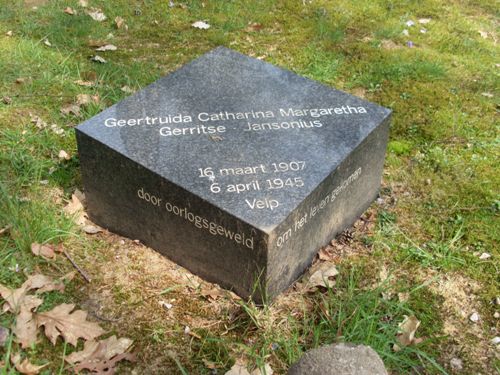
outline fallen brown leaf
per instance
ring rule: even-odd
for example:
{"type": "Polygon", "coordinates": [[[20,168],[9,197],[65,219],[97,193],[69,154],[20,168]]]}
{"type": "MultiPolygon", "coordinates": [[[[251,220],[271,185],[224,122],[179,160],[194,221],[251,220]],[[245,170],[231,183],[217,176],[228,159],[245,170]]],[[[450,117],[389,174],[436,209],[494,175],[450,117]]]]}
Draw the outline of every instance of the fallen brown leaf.
{"type": "Polygon", "coordinates": [[[334,252],[335,249],[331,246],[326,246],[322,248],[321,248],[319,252],[318,253],[318,257],[320,260],[327,261],[335,260],[336,256],[334,252]]]}
{"type": "Polygon", "coordinates": [[[253,32],[260,31],[263,27],[261,24],[257,23],[249,23],[249,24],[245,29],[245,31],[249,32],[253,32]]]}
{"type": "Polygon", "coordinates": [[[216,369],[220,367],[220,366],[215,363],[211,361],[209,361],[204,358],[203,357],[202,361],[205,367],[209,369],[216,369]]]}
{"type": "Polygon", "coordinates": [[[96,55],[92,57],[91,60],[95,62],[102,63],[107,63],[107,61],[105,59],[98,55],[96,55]]]}
{"type": "Polygon", "coordinates": [[[39,294],[53,290],[62,290],[65,286],[59,283],[55,283],[48,277],[41,274],[36,274],[30,276],[21,286],[20,288],[13,290],[0,284],[0,295],[6,302],[6,309],[4,305],[5,311],[17,312],[27,292],[34,289],[38,289],[39,294]]]}
{"type": "Polygon", "coordinates": [[[85,194],[78,189],[75,189],[74,194],[76,198],[76,200],[77,198],[83,207],[85,204],[85,194]]]}
{"type": "Polygon", "coordinates": [[[223,296],[223,292],[217,288],[215,287],[211,288],[202,288],[200,292],[200,294],[208,300],[212,300],[214,301],[218,299],[219,297],[223,296]]]}
{"type": "Polygon", "coordinates": [[[8,233],[11,227],[12,226],[8,225],[2,228],[0,228],[0,235],[5,234],[3,233],[8,233]]]}
{"type": "Polygon", "coordinates": [[[86,94],[79,94],[77,95],[76,104],[79,106],[86,106],[92,103],[98,104],[100,102],[100,98],[98,94],[94,95],[86,94]]]}
{"type": "Polygon", "coordinates": [[[75,352],[65,358],[68,363],[73,364],[91,360],[95,362],[109,360],[115,356],[126,352],[131,346],[133,342],[131,339],[125,338],[121,338],[117,339],[115,335],[114,335],[106,339],[101,340],[97,342],[92,340],[85,342],[83,351],[75,352]]]}
{"type": "Polygon", "coordinates": [[[97,374],[104,375],[111,375],[115,374],[115,364],[123,360],[126,360],[130,362],[136,362],[136,355],[133,353],[124,353],[116,356],[109,360],[105,360],[97,363],[90,361],[86,361],[81,363],[74,368],[75,371],[78,372],[82,370],[88,370],[97,374]]]}
{"type": "Polygon", "coordinates": [[[68,203],[64,208],[64,211],[68,214],[74,214],[81,210],[83,210],[83,206],[82,204],[75,194],[73,194],[70,201],[68,203]]]}
{"type": "Polygon", "coordinates": [[[31,246],[31,250],[34,255],[44,257],[42,258],[49,259],[55,259],[56,255],[53,246],[49,245],[45,245],[37,243],[32,243],[31,246]]]}
{"type": "Polygon", "coordinates": [[[318,266],[316,270],[314,270],[309,279],[306,285],[310,288],[320,287],[329,288],[333,287],[336,282],[330,279],[339,274],[338,270],[337,270],[335,265],[330,263],[323,263],[318,266]]]}
{"type": "Polygon", "coordinates": [[[71,15],[74,15],[75,13],[75,12],[71,7],[67,7],[64,9],[64,13],[71,15]]]}
{"type": "Polygon", "coordinates": [[[71,114],[78,117],[81,115],[80,112],[80,106],[76,104],[69,104],[65,106],[60,110],[60,111],[62,115],[66,116],[71,114]]]}
{"type": "MultiPolygon", "coordinates": [[[[416,343],[415,333],[421,322],[413,315],[409,317],[405,316],[404,321],[399,324],[399,332],[397,336],[400,345],[404,347],[412,344],[416,343]]],[[[395,344],[393,348],[396,352],[401,349],[399,345],[395,344]]]]}
{"type": "Polygon", "coordinates": [[[135,91],[131,88],[128,86],[126,85],[121,87],[121,91],[125,92],[126,93],[134,93],[135,91]]]}
{"type": "Polygon", "coordinates": [[[82,228],[83,231],[88,234],[96,234],[103,231],[99,228],[93,225],[87,224],[89,225],[84,225],[82,228]]]}
{"type": "Polygon", "coordinates": [[[77,80],[75,81],[74,82],[74,83],[80,86],[90,87],[94,86],[95,83],[90,81],[81,80],[77,80]]]}
{"type": "Polygon", "coordinates": [[[87,13],[92,19],[96,21],[101,22],[107,19],[107,18],[103,12],[99,9],[93,9],[92,11],[88,11],[87,13]]]}
{"type": "Polygon", "coordinates": [[[115,45],[111,44],[106,44],[106,45],[96,48],[96,51],[102,52],[109,51],[113,51],[117,50],[117,47],[115,45]]]}
{"type": "Polygon", "coordinates": [[[263,369],[257,368],[253,370],[250,374],[251,375],[273,375],[274,372],[269,364],[265,363],[264,367],[263,369]]]}
{"type": "Polygon", "coordinates": [[[87,321],[87,312],[80,310],[73,311],[75,304],[62,304],[49,311],[37,314],[36,321],[38,327],[44,326],[46,335],[54,346],[59,336],[62,336],[66,342],[74,346],[77,345],[78,338],[83,338],[86,340],[92,340],[104,333],[104,330],[96,323],[87,321]]]}
{"type": "Polygon", "coordinates": [[[115,374],[115,364],[122,360],[127,360],[132,362],[136,361],[135,354],[126,352],[131,346],[133,341],[127,338],[123,338],[117,339],[114,335],[98,342],[94,341],[89,341],[85,342],[83,351],[73,353],[66,357],[66,361],[71,364],[80,363],[73,368],[77,372],[83,370],[88,370],[95,373],[104,374],[115,374]]]}
{"type": "Polygon", "coordinates": [[[244,365],[236,364],[234,364],[229,371],[226,372],[225,375],[251,375],[248,371],[244,365]]]}
{"type": "Polygon", "coordinates": [[[21,357],[19,353],[17,353],[11,357],[11,361],[14,365],[17,371],[18,371],[22,374],[27,375],[35,375],[39,374],[40,370],[47,366],[49,363],[42,365],[38,366],[31,363],[25,358],[21,363],[21,357]]]}
{"type": "Polygon", "coordinates": [[[32,115],[30,112],[30,120],[36,127],[40,129],[45,129],[43,128],[47,127],[47,123],[40,117],[36,115],[32,115]]]}
{"type": "Polygon", "coordinates": [[[207,23],[203,21],[195,21],[191,26],[195,28],[202,29],[206,29],[210,28],[210,25],[207,23]]]}
{"type": "Polygon", "coordinates": [[[29,295],[24,298],[20,304],[20,309],[19,313],[16,318],[16,324],[12,331],[16,337],[16,341],[20,343],[22,348],[27,348],[36,343],[37,335],[37,328],[35,320],[33,316],[33,310],[42,304],[43,300],[34,296],[29,295]]]}
{"type": "Polygon", "coordinates": [[[71,158],[68,153],[64,150],[60,150],[58,154],[58,158],[62,160],[70,160],[71,158]]]}
{"type": "Polygon", "coordinates": [[[488,37],[488,32],[481,30],[478,31],[480,35],[483,39],[487,39],[488,37]]]}
{"type": "Polygon", "coordinates": [[[123,28],[122,27],[126,30],[128,29],[128,27],[125,22],[125,21],[122,17],[118,16],[114,19],[117,29],[123,28]]]}

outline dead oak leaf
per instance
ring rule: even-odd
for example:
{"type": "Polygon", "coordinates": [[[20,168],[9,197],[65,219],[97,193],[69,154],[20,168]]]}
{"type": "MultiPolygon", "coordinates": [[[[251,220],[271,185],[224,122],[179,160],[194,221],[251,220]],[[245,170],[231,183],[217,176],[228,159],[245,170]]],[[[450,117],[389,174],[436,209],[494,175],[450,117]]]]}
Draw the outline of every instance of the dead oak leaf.
{"type": "Polygon", "coordinates": [[[108,63],[107,62],[105,59],[98,55],[96,55],[92,57],[91,60],[92,61],[104,64],[104,63],[108,63]]]}
{"type": "Polygon", "coordinates": [[[19,313],[16,318],[16,324],[12,331],[16,337],[16,341],[20,343],[22,348],[27,348],[36,343],[37,335],[37,326],[33,314],[33,310],[42,304],[44,300],[28,294],[23,300],[20,305],[19,313]]]}
{"type": "Polygon", "coordinates": [[[263,27],[262,24],[256,23],[249,23],[247,27],[245,29],[246,32],[256,32],[262,30],[263,27]]]}
{"type": "Polygon", "coordinates": [[[92,340],[85,342],[83,351],[75,352],[65,358],[66,361],[71,364],[75,364],[81,362],[90,361],[97,362],[109,360],[115,356],[122,354],[130,348],[134,340],[127,338],[118,338],[114,335],[106,339],[101,340],[97,342],[92,340]]]}
{"type": "Polygon", "coordinates": [[[62,304],[49,311],[37,314],[36,321],[38,327],[44,326],[46,335],[54,346],[59,336],[62,336],[66,342],[74,346],[77,345],[78,338],[83,338],[86,340],[92,340],[104,333],[104,330],[96,323],[87,321],[87,312],[80,310],[73,311],[75,304],[62,304]]]}
{"type": "Polygon", "coordinates": [[[339,273],[335,265],[330,263],[322,263],[317,269],[313,271],[307,283],[308,287],[311,288],[320,287],[329,288],[333,287],[335,282],[329,278],[332,278],[339,274],[339,273]]]}
{"type": "Polygon", "coordinates": [[[122,92],[128,93],[130,94],[135,92],[135,90],[134,90],[128,86],[126,85],[124,86],[122,86],[121,89],[122,92]]]}
{"type": "Polygon", "coordinates": [[[89,87],[91,87],[95,85],[95,82],[88,81],[82,80],[78,80],[74,81],[74,83],[80,86],[89,87]]]}
{"type": "Polygon", "coordinates": [[[68,216],[73,216],[73,220],[76,225],[82,226],[86,224],[86,213],[85,213],[81,198],[82,198],[83,194],[78,194],[77,194],[76,190],[74,195],[73,193],[71,199],[63,209],[63,210],[68,216]]]}
{"type": "Polygon", "coordinates": [[[75,372],[79,372],[82,370],[88,370],[94,373],[101,375],[111,375],[115,374],[115,367],[117,363],[123,360],[126,360],[130,362],[136,362],[136,355],[133,353],[123,353],[116,356],[109,360],[105,360],[98,362],[86,361],[81,363],[74,368],[75,372]]]}
{"type": "Polygon", "coordinates": [[[119,361],[126,360],[133,362],[136,361],[135,354],[126,352],[131,346],[133,341],[127,338],[123,338],[117,339],[114,335],[98,342],[94,341],[89,341],[85,342],[83,351],[73,353],[66,357],[66,361],[72,364],[80,363],[74,367],[75,372],[78,372],[82,370],[88,370],[94,373],[103,374],[115,374],[115,366],[119,361]]]}
{"type": "Polygon", "coordinates": [[[101,22],[105,21],[107,18],[103,12],[99,9],[93,9],[92,11],[88,11],[87,13],[92,19],[96,21],[101,22]]]}
{"type": "Polygon", "coordinates": [[[72,103],[62,107],[60,111],[63,116],[67,116],[71,114],[77,117],[81,116],[80,111],[80,107],[78,104],[74,104],[72,103]]]}
{"type": "Polygon", "coordinates": [[[106,44],[106,45],[96,48],[96,51],[102,52],[109,51],[113,51],[117,50],[117,47],[115,45],[111,44],[106,44]]]}
{"type": "Polygon", "coordinates": [[[84,208],[82,203],[76,194],[72,194],[71,200],[68,203],[63,209],[66,214],[71,215],[72,215],[79,212],[79,211],[83,211],[84,208]]]}
{"type": "Polygon", "coordinates": [[[41,256],[43,258],[48,260],[55,259],[56,255],[53,246],[49,245],[45,245],[37,243],[32,243],[31,246],[31,250],[33,254],[37,256],[41,256]]]}
{"type": "Polygon", "coordinates": [[[195,28],[202,29],[209,29],[210,27],[211,26],[207,23],[203,21],[195,21],[191,26],[195,28]]]}
{"type": "Polygon", "coordinates": [[[93,103],[95,104],[99,104],[100,100],[100,98],[98,94],[93,95],[87,94],[79,94],[77,95],[76,104],[79,106],[86,106],[93,103]]]}
{"type": "Polygon", "coordinates": [[[225,375],[250,375],[250,374],[246,368],[246,366],[238,364],[234,364],[229,371],[226,372],[225,375]]]}
{"type": "Polygon", "coordinates": [[[74,15],[75,13],[75,12],[71,7],[67,7],[63,10],[65,11],[63,12],[69,15],[74,15]]]}
{"type": "Polygon", "coordinates": [[[55,283],[48,277],[41,274],[36,274],[30,276],[21,286],[20,288],[13,290],[0,284],[0,295],[6,302],[6,308],[4,307],[5,311],[17,312],[23,300],[26,296],[27,292],[34,289],[38,289],[38,293],[42,293],[54,290],[63,290],[64,285],[60,283],[55,283]]]}
{"type": "Polygon", "coordinates": [[[252,371],[250,375],[273,375],[274,372],[269,364],[265,363],[264,367],[262,368],[257,368],[252,371]]]}
{"type": "Polygon", "coordinates": [[[83,231],[88,234],[96,234],[102,232],[102,229],[99,228],[93,225],[89,224],[85,225],[82,228],[83,231]]]}
{"type": "Polygon", "coordinates": [[[122,17],[118,16],[116,16],[114,21],[115,21],[116,28],[119,29],[123,27],[126,31],[128,28],[128,27],[125,22],[125,21],[122,17]]]}
{"type": "Polygon", "coordinates": [[[61,160],[70,160],[71,158],[69,154],[64,150],[60,150],[58,154],[58,158],[61,160]]]}
{"type": "Polygon", "coordinates": [[[399,332],[397,336],[399,343],[393,346],[394,351],[398,351],[401,350],[400,346],[404,347],[416,343],[418,339],[415,338],[415,334],[421,322],[413,315],[411,316],[405,316],[404,320],[399,325],[399,332]]]}
{"type": "Polygon", "coordinates": [[[35,365],[29,362],[26,358],[22,361],[19,352],[11,357],[11,361],[14,365],[17,371],[25,375],[35,375],[39,374],[40,371],[48,365],[48,363],[44,365],[35,365]]]}

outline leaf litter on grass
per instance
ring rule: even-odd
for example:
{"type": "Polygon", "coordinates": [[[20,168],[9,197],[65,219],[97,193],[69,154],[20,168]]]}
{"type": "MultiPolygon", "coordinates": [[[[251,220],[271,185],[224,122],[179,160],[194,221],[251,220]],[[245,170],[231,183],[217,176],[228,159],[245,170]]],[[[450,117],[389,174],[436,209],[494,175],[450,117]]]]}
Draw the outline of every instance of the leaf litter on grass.
{"type": "MultiPolygon", "coordinates": [[[[43,299],[38,295],[45,292],[56,290],[63,291],[63,284],[54,282],[48,276],[37,274],[29,277],[20,288],[13,290],[0,284],[0,295],[5,300],[4,311],[16,314],[15,325],[12,330],[22,349],[28,348],[37,342],[38,330],[42,326],[47,337],[54,346],[60,336],[68,344],[76,347],[79,339],[85,339],[84,351],[74,353],[65,358],[67,362],[73,364],[81,362],[75,369],[79,371],[85,369],[98,373],[113,374],[115,364],[122,360],[135,361],[135,355],[128,352],[132,344],[132,340],[125,338],[118,339],[114,336],[96,342],[95,339],[104,334],[105,330],[96,323],[87,320],[87,312],[83,310],[75,310],[75,305],[63,303],[48,311],[42,312],[36,312],[37,308],[43,303],[43,299]],[[29,291],[37,289],[36,295],[27,295],[29,291]]],[[[38,366],[31,364],[26,358],[21,362],[19,353],[10,358],[17,370],[23,374],[36,374],[47,365],[38,366]]],[[[2,335],[8,336],[9,330],[2,327],[2,335]]],[[[7,338],[2,338],[3,344],[7,338]]]]}

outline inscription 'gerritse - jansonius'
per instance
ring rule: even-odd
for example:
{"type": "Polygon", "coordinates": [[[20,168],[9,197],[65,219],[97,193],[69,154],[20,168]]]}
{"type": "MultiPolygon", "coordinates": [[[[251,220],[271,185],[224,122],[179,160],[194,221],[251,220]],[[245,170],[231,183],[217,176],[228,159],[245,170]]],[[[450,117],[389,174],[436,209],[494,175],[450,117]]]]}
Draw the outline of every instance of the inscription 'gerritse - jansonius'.
{"type": "Polygon", "coordinates": [[[323,127],[320,117],[330,116],[367,114],[366,107],[343,105],[339,107],[313,108],[300,109],[294,108],[280,108],[276,110],[254,110],[243,112],[235,112],[223,111],[211,113],[205,112],[200,112],[194,115],[178,113],[173,115],[151,116],[124,119],[108,118],[104,121],[104,125],[109,128],[130,126],[161,126],[158,133],[162,136],[176,136],[224,133],[230,130],[240,130],[246,132],[258,132],[294,129],[311,129],[323,127]],[[188,127],[182,126],[185,124],[193,124],[188,127]],[[244,120],[246,124],[239,124],[244,120]]]}

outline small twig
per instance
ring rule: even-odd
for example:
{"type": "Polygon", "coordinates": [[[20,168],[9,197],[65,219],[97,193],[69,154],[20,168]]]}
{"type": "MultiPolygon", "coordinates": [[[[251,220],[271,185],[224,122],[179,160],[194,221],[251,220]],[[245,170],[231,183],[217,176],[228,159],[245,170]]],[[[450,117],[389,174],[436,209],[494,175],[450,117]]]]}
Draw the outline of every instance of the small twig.
{"type": "Polygon", "coordinates": [[[63,252],[64,254],[77,271],[81,274],[84,279],[89,283],[91,282],[91,278],[89,278],[85,271],[84,271],[79,267],[65,250],[63,250],[63,252]]]}
{"type": "Polygon", "coordinates": [[[117,322],[121,320],[120,318],[109,318],[103,317],[99,315],[95,312],[91,312],[89,313],[97,319],[102,321],[111,322],[117,322]]]}

